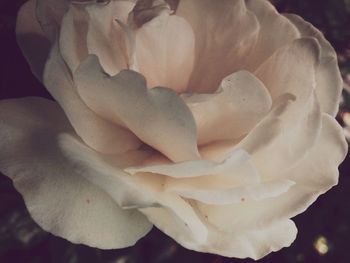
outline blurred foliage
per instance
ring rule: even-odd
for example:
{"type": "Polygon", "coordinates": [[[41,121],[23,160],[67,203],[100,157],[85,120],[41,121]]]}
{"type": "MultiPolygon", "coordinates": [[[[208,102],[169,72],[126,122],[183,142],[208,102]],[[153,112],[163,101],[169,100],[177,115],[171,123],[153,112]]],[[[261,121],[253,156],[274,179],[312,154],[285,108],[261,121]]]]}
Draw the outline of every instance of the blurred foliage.
{"type": "MultiPolygon", "coordinates": [[[[125,249],[105,251],[74,244],[45,232],[32,221],[24,205],[22,197],[17,193],[9,179],[0,174],[0,262],[5,263],[19,262],[32,263],[143,263],[151,262],[156,263],[188,262],[213,263],[236,263],[255,262],[251,260],[230,259],[214,255],[198,253],[184,249],[168,237],[156,229],[152,230],[150,234],[141,240],[133,247],[125,249]]],[[[348,205],[350,184],[350,163],[349,155],[340,168],[341,175],[339,185],[323,196],[304,213],[295,218],[299,231],[297,239],[291,247],[271,254],[258,262],[265,263],[281,262],[291,263],[299,262],[312,263],[350,263],[350,252],[348,248],[350,241],[350,205],[348,205]],[[321,237],[321,245],[326,241],[328,250],[323,256],[315,249],[314,244],[321,237]]],[[[14,33],[16,14],[24,0],[0,0],[0,38],[1,44],[0,55],[1,61],[0,98],[19,97],[31,95],[51,97],[32,75],[23,57],[16,44],[14,33]]],[[[299,14],[319,28],[333,45],[338,53],[339,61],[344,78],[350,73],[350,0],[271,0],[280,12],[287,12],[299,14]]],[[[350,98],[347,94],[345,107],[350,108],[350,98]]]]}

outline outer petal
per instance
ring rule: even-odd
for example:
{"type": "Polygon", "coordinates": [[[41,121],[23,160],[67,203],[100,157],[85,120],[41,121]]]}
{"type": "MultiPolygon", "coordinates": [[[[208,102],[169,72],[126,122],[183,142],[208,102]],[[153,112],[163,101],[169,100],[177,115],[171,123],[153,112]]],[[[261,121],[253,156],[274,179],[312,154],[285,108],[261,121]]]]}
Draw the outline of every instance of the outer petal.
{"type": "Polygon", "coordinates": [[[16,29],[16,35],[18,43],[31,68],[32,71],[38,79],[42,79],[42,76],[45,63],[49,53],[50,47],[51,46],[50,42],[46,37],[39,23],[36,18],[36,8],[37,0],[29,0],[23,5],[19,11],[17,18],[16,29]]]}
{"type": "Polygon", "coordinates": [[[61,52],[63,58],[72,72],[76,70],[82,60],[87,57],[88,53],[87,42],[88,20],[88,15],[83,7],[79,6],[71,5],[68,11],[64,16],[62,20],[61,29],[59,37],[59,48],[61,52]]]}
{"type": "Polygon", "coordinates": [[[312,149],[298,165],[280,174],[280,178],[287,178],[295,181],[296,183],[289,191],[275,198],[256,202],[252,201],[243,202],[239,204],[224,206],[211,206],[200,204],[199,209],[208,216],[208,220],[222,231],[228,231],[228,229],[243,228],[251,228],[256,222],[256,218],[259,218],[259,226],[262,227],[296,215],[302,212],[317,199],[318,196],[328,190],[338,182],[338,173],[337,166],[344,160],[348,147],[341,128],[337,122],[330,116],[323,114],[322,130],[316,144],[312,149]]]}
{"type": "Polygon", "coordinates": [[[247,71],[239,71],[228,76],[223,79],[220,86],[221,90],[214,94],[195,94],[188,96],[182,96],[194,116],[196,122],[198,133],[198,144],[205,144],[213,141],[231,139],[236,139],[240,138],[249,132],[268,112],[272,104],[271,98],[264,84],[247,71]]]}
{"type": "Polygon", "coordinates": [[[47,38],[51,40],[51,43],[55,41],[59,32],[59,28],[60,28],[63,15],[67,12],[69,4],[71,0],[37,0],[36,15],[41,27],[47,38]]]}
{"type": "Polygon", "coordinates": [[[131,149],[135,149],[140,146],[141,142],[129,131],[117,125],[103,119],[97,115],[86,106],[79,96],[77,92],[68,69],[63,60],[56,44],[53,48],[45,68],[44,79],[44,83],[46,87],[53,96],[60,104],[77,133],[83,140],[87,144],[98,151],[105,153],[117,153],[124,152],[131,149]]]}
{"type": "Polygon", "coordinates": [[[120,170],[119,166],[132,165],[142,162],[142,159],[148,155],[135,155],[131,153],[126,153],[128,164],[124,162],[120,164],[120,156],[111,157],[98,154],[82,144],[82,143],[70,136],[65,135],[60,137],[60,147],[65,155],[73,165],[78,167],[84,177],[100,187],[112,197],[118,204],[124,208],[139,208],[141,212],[149,211],[167,210],[177,222],[180,231],[185,228],[188,237],[201,243],[206,240],[207,234],[207,230],[192,208],[187,202],[177,195],[164,192],[164,186],[165,176],[153,176],[150,174],[135,175],[131,176],[120,170]]]}
{"type": "Polygon", "coordinates": [[[287,44],[300,37],[299,32],[291,22],[280,14],[277,11],[273,5],[269,1],[263,0],[246,0],[247,9],[254,13],[260,25],[257,40],[251,52],[247,55],[246,64],[241,67],[253,72],[258,66],[268,58],[277,50],[287,44]]]}
{"type": "Polygon", "coordinates": [[[57,145],[57,135],[63,132],[73,133],[72,128],[57,104],[48,100],[36,98],[21,99],[1,101],[0,106],[0,134],[1,138],[0,167],[1,171],[12,179],[16,188],[23,196],[28,209],[36,222],[46,230],[54,234],[65,238],[74,243],[82,243],[87,245],[106,249],[115,248],[120,248],[132,245],[150,230],[151,226],[147,220],[136,210],[123,210],[107,195],[98,188],[84,179],[62,154],[57,145]]]}
{"type": "Polygon", "coordinates": [[[178,16],[164,12],[144,25],[136,31],[136,57],[139,70],[146,78],[148,82],[148,87],[163,86],[174,90],[179,93],[183,92],[187,89],[190,76],[193,68],[195,48],[195,38],[191,27],[186,20],[178,16]]]}
{"type": "Polygon", "coordinates": [[[253,13],[246,9],[244,0],[231,1],[231,0],[214,1],[210,0],[182,0],[179,4],[176,14],[186,19],[190,24],[195,34],[195,62],[194,69],[189,84],[189,89],[195,92],[203,92],[212,93],[218,89],[221,80],[226,76],[240,69],[246,56],[253,47],[258,35],[259,26],[256,18],[253,13]]]}
{"type": "Polygon", "coordinates": [[[100,115],[107,118],[112,121],[125,124],[128,128],[136,134],[141,140],[155,148],[172,160],[176,162],[197,159],[199,156],[196,141],[196,127],[191,113],[180,97],[177,96],[175,92],[169,89],[159,87],[151,89],[146,89],[146,82],[143,76],[133,71],[123,71],[113,77],[106,76],[96,56],[91,55],[83,62],[74,74],[74,80],[78,87],[78,92],[90,108],[100,115]]]}
{"type": "Polygon", "coordinates": [[[306,36],[315,37],[319,42],[321,47],[320,54],[320,62],[316,70],[316,93],[318,98],[320,102],[321,110],[335,117],[338,111],[339,103],[343,84],[337,61],[337,56],[335,51],[329,42],[324,38],[323,34],[309,23],[305,21],[300,17],[296,15],[286,14],[285,16],[297,27],[300,32],[302,36],[306,36]]]}
{"type": "MultiPolygon", "coordinates": [[[[194,240],[189,236],[188,229],[181,224],[174,218],[170,212],[162,208],[149,208],[141,210],[155,226],[174,239],[183,246],[189,249],[201,252],[213,253],[229,257],[245,258],[249,257],[255,259],[259,259],[271,252],[280,250],[281,248],[289,246],[294,240],[296,236],[297,230],[294,223],[290,220],[284,220],[262,227],[253,227],[246,229],[237,228],[233,231],[229,232],[219,231],[207,224],[209,232],[206,242],[199,242],[194,240]]],[[[202,221],[208,221],[203,215],[202,221]]]]}

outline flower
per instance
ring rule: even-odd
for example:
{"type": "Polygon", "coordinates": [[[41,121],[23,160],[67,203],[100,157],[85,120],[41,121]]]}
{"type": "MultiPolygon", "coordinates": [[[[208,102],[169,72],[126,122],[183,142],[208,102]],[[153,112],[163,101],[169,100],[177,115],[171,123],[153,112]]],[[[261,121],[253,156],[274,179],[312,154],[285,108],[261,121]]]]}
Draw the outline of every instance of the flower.
{"type": "Polygon", "coordinates": [[[269,2],[262,0],[182,0],[178,3],[159,0],[149,1],[91,1],[29,0],[20,10],[17,23],[17,38],[34,74],[41,80],[57,102],[35,97],[6,100],[0,102],[0,170],[13,180],[15,187],[23,196],[27,207],[34,220],[45,230],[74,242],[104,249],[128,247],[145,235],[154,225],[186,248],[233,257],[258,259],[269,253],[290,245],[296,237],[297,230],[291,218],[305,210],[318,196],[338,183],[338,166],[346,156],[347,146],[342,129],[335,120],[341,91],[341,79],[334,50],[319,31],[296,15],[280,15],[269,2]]]}

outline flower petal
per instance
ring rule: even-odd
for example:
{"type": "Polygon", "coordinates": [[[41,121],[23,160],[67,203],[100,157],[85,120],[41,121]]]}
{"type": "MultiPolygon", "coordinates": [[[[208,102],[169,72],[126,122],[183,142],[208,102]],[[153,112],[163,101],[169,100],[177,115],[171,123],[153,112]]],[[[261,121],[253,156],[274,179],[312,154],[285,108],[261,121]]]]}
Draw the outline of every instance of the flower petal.
{"type": "Polygon", "coordinates": [[[144,208],[139,210],[146,215],[149,220],[158,228],[173,238],[182,245],[184,241],[185,242],[192,242],[201,244],[205,242],[207,238],[208,232],[207,228],[196,214],[191,205],[180,197],[173,195],[174,196],[164,199],[163,200],[165,207],[158,207],[144,208]]]}
{"type": "Polygon", "coordinates": [[[208,216],[209,221],[222,231],[227,231],[227,228],[231,228],[238,227],[243,229],[250,228],[257,223],[256,219],[259,218],[259,226],[262,228],[266,225],[274,224],[282,219],[286,219],[297,215],[302,212],[316,200],[318,196],[328,190],[337,183],[339,173],[337,168],[344,159],[346,155],[348,147],[342,130],[338,123],[331,117],[327,114],[323,114],[321,135],[317,138],[317,142],[308,154],[297,165],[286,171],[279,174],[279,178],[287,178],[296,182],[287,192],[275,198],[259,201],[249,201],[231,205],[223,206],[216,206],[199,204],[199,208],[201,212],[208,216]]]}
{"type": "Polygon", "coordinates": [[[138,68],[138,71],[146,77],[149,88],[157,86],[161,86],[173,89],[178,93],[184,92],[188,87],[189,79],[193,68],[195,47],[195,38],[191,27],[186,20],[178,16],[164,12],[147,23],[136,31],[136,45],[135,49],[138,68]]]}
{"type": "Polygon", "coordinates": [[[245,258],[249,257],[255,260],[261,259],[268,254],[289,246],[295,240],[297,233],[297,228],[292,220],[281,220],[267,225],[263,227],[251,227],[242,231],[239,228],[232,232],[220,231],[213,229],[209,232],[208,243],[202,248],[192,248],[199,251],[217,254],[228,257],[245,258]]]}
{"type": "Polygon", "coordinates": [[[224,205],[243,202],[247,200],[263,200],[269,198],[278,196],[287,191],[295,184],[293,181],[283,179],[281,180],[275,179],[277,180],[273,180],[261,182],[250,185],[246,185],[229,188],[228,187],[224,188],[214,189],[213,186],[204,188],[199,180],[198,185],[186,185],[182,184],[182,185],[174,184],[169,183],[167,189],[167,190],[180,195],[185,198],[192,199],[206,204],[219,205],[224,205]]]}
{"type": "Polygon", "coordinates": [[[106,249],[127,247],[132,245],[150,230],[151,225],[144,216],[136,210],[123,210],[107,195],[97,187],[85,180],[62,154],[58,147],[56,138],[61,132],[74,133],[63,113],[57,104],[51,101],[39,98],[26,98],[22,99],[6,100],[0,102],[0,145],[1,149],[0,156],[0,170],[12,179],[16,188],[23,196],[27,207],[34,220],[47,231],[76,243],[81,243],[91,246],[106,249]]]}
{"type": "Polygon", "coordinates": [[[141,143],[136,136],[129,131],[117,125],[103,119],[88,108],[81,99],[75,87],[68,69],[63,60],[60,54],[57,44],[55,44],[45,67],[44,78],[44,84],[51,94],[59,103],[64,110],[73,127],[86,144],[98,151],[105,153],[118,153],[137,148],[141,143]]]}
{"type": "Polygon", "coordinates": [[[300,37],[299,32],[291,22],[280,14],[277,11],[273,5],[269,1],[263,0],[246,0],[247,9],[254,13],[260,26],[259,28],[258,37],[253,49],[247,57],[245,63],[242,67],[252,72],[263,62],[272,55],[275,51],[296,39],[300,37]]]}
{"type": "Polygon", "coordinates": [[[319,44],[314,38],[302,38],[294,41],[288,45],[278,50],[262,64],[259,67],[256,71],[255,74],[264,84],[270,93],[273,101],[284,93],[290,93],[296,96],[297,102],[304,103],[308,100],[311,95],[312,91],[315,86],[315,69],[318,65],[319,53],[319,44]],[[288,61],[288,66],[286,66],[286,61],[288,61]]]}
{"type": "Polygon", "coordinates": [[[320,61],[319,65],[316,69],[316,93],[318,98],[320,102],[321,110],[335,117],[338,111],[339,103],[343,86],[342,80],[338,65],[336,52],[331,45],[325,38],[321,32],[297,15],[287,14],[285,16],[297,27],[300,32],[302,36],[306,36],[315,37],[319,42],[321,47],[320,54],[320,61]]]}
{"type": "MultiPolygon", "coordinates": [[[[298,119],[294,121],[291,121],[287,118],[291,111],[295,110],[297,102],[287,104],[285,110],[281,113],[280,118],[281,120],[274,124],[280,127],[276,129],[281,131],[269,140],[265,141],[262,146],[258,139],[259,137],[254,138],[252,134],[242,140],[239,145],[235,146],[239,149],[241,147],[252,155],[252,158],[258,170],[264,178],[278,178],[281,172],[293,166],[306,155],[315,143],[321,128],[321,113],[316,96],[314,95],[309,100],[308,107],[305,108],[302,116],[298,119]]],[[[255,133],[264,133],[270,130],[264,130],[268,127],[266,125],[264,129],[255,131],[255,133]]]]}
{"type": "Polygon", "coordinates": [[[67,11],[71,0],[37,0],[36,13],[38,20],[43,31],[48,39],[53,43],[56,39],[59,32],[59,27],[60,29],[62,19],[64,15],[67,11]]]}
{"type": "MultiPolygon", "coordinates": [[[[250,228],[241,229],[240,227],[233,229],[229,232],[219,231],[209,224],[205,224],[209,232],[205,242],[199,242],[192,237],[189,232],[187,227],[182,223],[170,212],[163,208],[149,208],[141,210],[155,226],[174,239],[183,246],[189,249],[201,252],[213,253],[228,257],[247,258],[259,259],[271,252],[280,250],[281,248],[289,246],[294,240],[296,236],[297,230],[292,220],[283,220],[266,225],[262,227],[255,226],[250,228]]],[[[202,223],[209,219],[203,216],[202,223]]]]}
{"type": "Polygon", "coordinates": [[[240,138],[251,130],[269,111],[272,103],[269,93],[262,83],[250,73],[246,71],[239,71],[224,78],[221,83],[221,91],[214,94],[195,94],[187,96],[182,96],[194,116],[196,122],[198,133],[198,144],[205,144],[213,141],[240,138]]]}
{"type": "Polygon", "coordinates": [[[229,0],[218,1],[206,0],[181,0],[177,9],[176,14],[186,19],[193,29],[195,36],[195,59],[194,70],[191,76],[189,84],[189,90],[200,93],[212,93],[217,90],[222,79],[233,72],[241,69],[242,61],[253,47],[257,38],[259,26],[255,15],[246,8],[244,0],[231,1],[229,0]]]}
{"type": "Polygon", "coordinates": [[[160,87],[149,89],[146,88],[146,82],[143,76],[133,71],[124,70],[115,76],[111,77],[106,76],[96,56],[90,55],[80,66],[74,74],[74,80],[77,85],[79,93],[88,106],[98,114],[115,122],[122,122],[143,141],[161,152],[173,161],[178,162],[188,160],[198,159],[199,155],[196,142],[196,128],[192,114],[180,97],[177,96],[175,92],[169,89],[160,87]]]}
{"type": "Polygon", "coordinates": [[[147,157],[147,153],[139,153],[139,154],[131,152],[113,156],[100,154],[91,149],[75,138],[67,134],[64,134],[59,136],[59,146],[63,154],[72,164],[78,168],[83,177],[98,186],[110,195],[119,206],[123,208],[135,208],[153,206],[157,205],[157,201],[152,191],[147,190],[147,188],[139,184],[134,177],[130,177],[129,175],[119,168],[125,166],[125,161],[127,165],[134,165],[135,163],[142,162],[145,157],[147,157]]]}
{"type": "Polygon", "coordinates": [[[133,44],[128,42],[129,40],[126,33],[121,25],[126,25],[129,12],[132,10],[135,4],[130,1],[109,1],[107,3],[87,5],[85,9],[89,17],[88,21],[87,44],[89,54],[94,54],[98,56],[101,64],[104,69],[109,75],[116,75],[120,70],[129,68],[130,63],[127,51],[133,44]]]}
{"type": "Polygon", "coordinates": [[[46,37],[36,17],[36,8],[37,0],[30,0],[23,4],[18,13],[16,25],[16,33],[17,41],[34,74],[38,79],[42,79],[45,62],[48,56],[51,46],[50,42],[46,37]]]}
{"type": "Polygon", "coordinates": [[[59,48],[61,52],[63,58],[66,63],[72,72],[76,70],[82,60],[87,57],[88,53],[87,42],[88,20],[88,15],[83,7],[79,6],[71,5],[68,11],[64,16],[62,20],[61,29],[59,39],[59,48]]]}

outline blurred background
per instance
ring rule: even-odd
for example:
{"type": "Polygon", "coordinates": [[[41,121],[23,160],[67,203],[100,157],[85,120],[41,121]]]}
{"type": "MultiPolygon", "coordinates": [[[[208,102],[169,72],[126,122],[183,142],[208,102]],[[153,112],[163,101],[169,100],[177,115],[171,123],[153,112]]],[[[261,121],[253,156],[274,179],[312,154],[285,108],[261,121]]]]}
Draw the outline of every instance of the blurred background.
{"type": "MultiPolygon", "coordinates": [[[[177,262],[223,263],[225,262],[236,263],[255,262],[251,260],[230,259],[214,255],[198,253],[184,249],[168,237],[156,229],[140,241],[133,247],[126,249],[104,251],[80,245],[76,245],[45,232],[32,221],[24,205],[22,197],[15,190],[10,180],[0,173],[0,263],[20,262],[27,263],[137,263],[150,262],[154,263],[177,262]]],[[[304,213],[294,218],[299,230],[297,239],[291,247],[271,254],[258,262],[264,263],[292,263],[296,262],[315,263],[350,263],[350,159],[349,155],[340,168],[340,180],[338,185],[321,197],[304,213]]],[[[350,92],[350,0],[271,0],[280,12],[287,12],[299,14],[322,31],[335,48],[337,52],[340,66],[344,80],[344,87],[350,92]]],[[[44,87],[34,78],[17,46],[14,33],[16,14],[24,0],[0,0],[0,99],[28,96],[41,96],[50,98],[44,87]]],[[[350,95],[344,92],[338,120],[343,126],[348,139],[350,141],[350,95]]]]}

